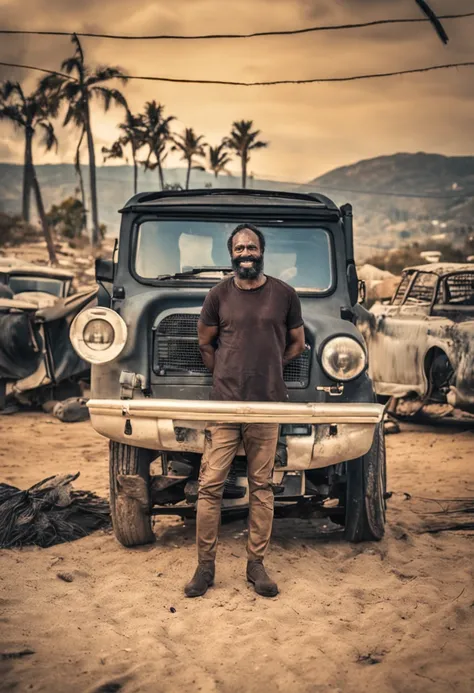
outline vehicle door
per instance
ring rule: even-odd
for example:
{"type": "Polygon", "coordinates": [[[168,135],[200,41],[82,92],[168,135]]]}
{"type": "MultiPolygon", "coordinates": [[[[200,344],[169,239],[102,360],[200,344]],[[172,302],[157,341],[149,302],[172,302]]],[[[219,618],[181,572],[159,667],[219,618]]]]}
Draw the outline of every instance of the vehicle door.
{"type": "Polygon", "coordinates": [[[428,321],[439,277],[434,273],[422,271],[414,271],[404,276],[391,304],[387,306],[382,306],[375,312],[376,318],[375,339],[370,353],[373,378],[377,382],[393,385],[390,391],[383,392],[383,388],[377,388],[381,393],[399,395],[412,391],[422,394],[425,390],[424,359],[428,342],[428,321]]]}

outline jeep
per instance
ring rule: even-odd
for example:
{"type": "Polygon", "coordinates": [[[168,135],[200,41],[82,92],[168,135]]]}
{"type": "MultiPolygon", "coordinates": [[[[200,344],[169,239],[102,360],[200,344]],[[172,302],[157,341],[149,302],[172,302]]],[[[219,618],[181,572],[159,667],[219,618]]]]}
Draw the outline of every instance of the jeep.
{"type": "MultiPolygon", "coordinates": [[[[324,195],[254,190],[208,189],[135,194],[121,210],[120,236],[113,260],[98,259],[95,276],[100,285],[99,305],[79,313],[71,328],[71,340],[80,357],[91,363],[91,398],[88,404],[93,428],[110,440],[110,504],[115,537],[126,547],[153,542],[152,517],[159,514],[174,514],[184,518],[195,515],[200,463],[204,445],[206,422],[279,422],[280,432],[273,475],[276,516],[326,516],[343,529],[349,541],[379,540],[384,534],[386,471],[382,405],[378,404],[367,370],[367,355],[364,340],[354,325],[359,286],[354,259],[351,204],[338,207],[324,195]],[[304,321],[306,348],[302,354],[283,369],[289,397],[285,402],[209,401],[212,377],[201,360],[196,327],[206,292],[232,271],[226,243],[233,228],[244,221],[258,226],[266,236],[265,272],[292,285],[300,297],[304,321]]],[[[222,513],[246,514],[248,499],[245,450],[238,450],[224,489],[222,513]]]]}

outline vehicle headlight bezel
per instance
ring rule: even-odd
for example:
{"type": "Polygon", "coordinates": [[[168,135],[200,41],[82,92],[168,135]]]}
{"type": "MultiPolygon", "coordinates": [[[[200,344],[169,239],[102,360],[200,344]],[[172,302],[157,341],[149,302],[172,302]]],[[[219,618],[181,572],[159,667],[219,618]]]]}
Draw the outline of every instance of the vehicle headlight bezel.
{"type": "Polygon", "coordinates": [[[367,351],[363,344],[354,336],[346,333],[341,333],[337,334],[334,334],[326,338],[321,344],[318,350],[318,359],[321,367],[325,375],[332,380],[336,382],[350,382],[361,376],[368,369],[368,358],[367,351]],[[349,340],[351,344],[353,344],[358,351],[358,356],[362,358],[362,365],[357,371],[349,376],[338,375],[331,371],[324,356],[324,352],[335,340],[349,340]]]}
{"type": "Polygon", "coordinates": [[[71,325],[70,332],[70,337],[72,345],[78,355],[84,360],[95,365],[99,365],[107,363],[115,359],[122,351],[125,345],[128,332],[126,324],[119,314],[109,308],[97,307],[93,307],[85,310],[78,314],[71,325]],[[84,339],[84,334],[87,327],[91,322],[97,320],[103,320],[112,328],[114,337],[111,345],[103,349],[98,349],[90,346],[84,339]]]}

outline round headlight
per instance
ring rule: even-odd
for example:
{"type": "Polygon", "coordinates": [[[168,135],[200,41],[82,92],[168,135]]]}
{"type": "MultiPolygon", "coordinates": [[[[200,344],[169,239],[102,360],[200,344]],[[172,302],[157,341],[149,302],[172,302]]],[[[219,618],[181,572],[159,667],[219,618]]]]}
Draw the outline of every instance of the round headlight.
{"type": "Polygon", "coordinates": [[[358,341],[351,337],[347,336],[338,336],[327,341],[322,350],[321,357],[321,364],[324,371],[330,378],[340,381],[348,381],[353,379],[360,375],[366,367],[367,363],[367,358],[365,350],[358,341]]]}
{"type": "Polygon", "coordinates": [[[94,319],[89,322],[84,329],[83,334],[83,342],[92,349],[95,350],[101,351],[110,347],[114,341],[115,333],[113,327],[107,321],[99,319],[94,319]]]}
{"type": "Polygon", "coordinates": [[[81,358],[93,364],[102,364],[113,360],[120,354],[125,345],[127,337],[127,328],[123,319],[114,311],[108,308],[97,308],[86,309],[77,315],[71,326],[70,333],[71,342],[75,350],[81,358]]]}

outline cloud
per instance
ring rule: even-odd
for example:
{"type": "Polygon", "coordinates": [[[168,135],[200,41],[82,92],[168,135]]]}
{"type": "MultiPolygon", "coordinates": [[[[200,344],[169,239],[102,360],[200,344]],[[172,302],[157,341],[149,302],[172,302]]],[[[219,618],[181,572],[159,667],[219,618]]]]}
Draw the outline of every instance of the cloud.
{"type": "MultiPolygon", "coordinates": [[[[425,150],[449,154],[471,154],[474,135],[472,104],[474,97],[473,69],[341,84],[252,88],[239,88],[130,81],[124,90],[131,109],[139,112],[146,100],[155,99],[165,104],[168,112],[179,117],[176,127],[192,126],[214,144],[227,134],[233,119],[252,119],[272,146],[253,155],[250,168],[257,174],[304,180],[351,161],[400,150],[425,150]]],[[[225,41],[131,41],[82,39],[89,64],[121,65],[131,74],[245,80],[324,77],[411,68],[432,64],[472,59],[473,19],[445,21],[451,41],[445,49],[428,23],[281,37],[225,41]]],[[[237,0],[224,3],[214,0],[145,0],[134,5],[127,0],[98,3],[94,0],[24,0],[22,4],[11,0],[2,6],[2,24],[9,28],[49,29],[137,34],[164,33],[185,34],[289,29],[320,24],[357,22],[390,17],[422,16],[413,0],[298,0],[237,0]]],[[[3,36],[0,59],[56,69],[72,51],[69,37],[3,36]]],[[[113,109],[105,115],[97,103],[92,111],[98,154],[102,144],[110,144],[117,136],[116,125],[124,115],[121,109],[113,109]]],[[[61,144],[58,156],[35,151],[37,161],[71,161],[78,135],[74,129],[63,130],[58,122],[57,129],[61,144]]],[[[22,140],[4,123],[0,125],[0,136],[9,138],[9,150],[0,154],[1,159],[22,161],[22,140]]],[[[2,70],[0,76],[22,80],[26,90],[33,89],[39,75],[21,70],[2,70]]],[[[449,12],[465,12],[473,9],[471,0],[457,0],[449,5],[449,12]]],[[[437,12],[447,11],[440,1],[430,3],[437,12]]]]}

